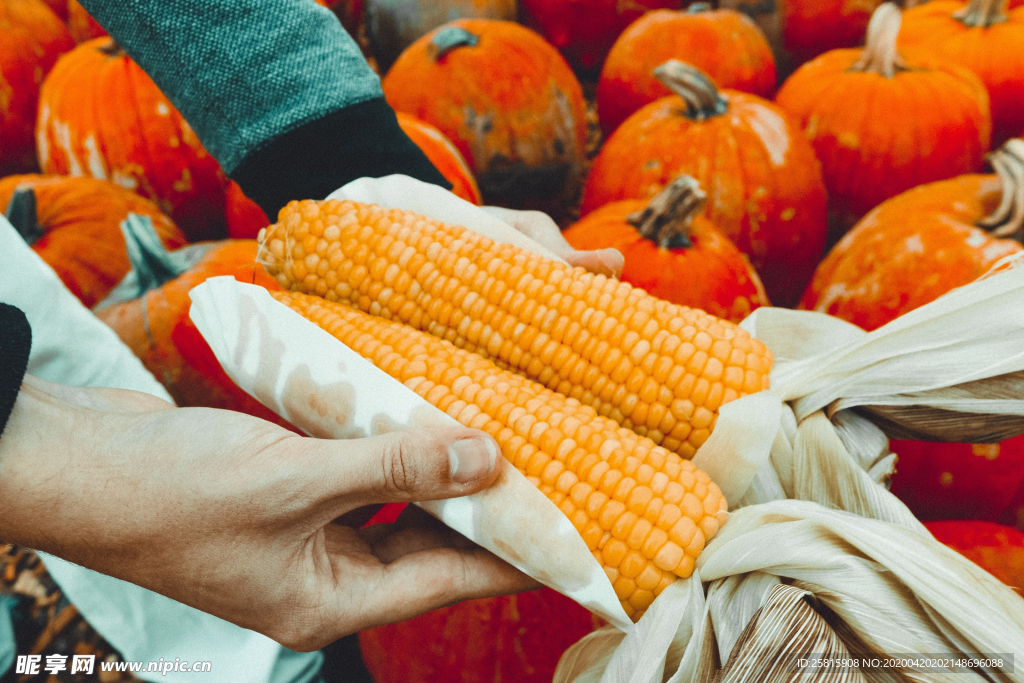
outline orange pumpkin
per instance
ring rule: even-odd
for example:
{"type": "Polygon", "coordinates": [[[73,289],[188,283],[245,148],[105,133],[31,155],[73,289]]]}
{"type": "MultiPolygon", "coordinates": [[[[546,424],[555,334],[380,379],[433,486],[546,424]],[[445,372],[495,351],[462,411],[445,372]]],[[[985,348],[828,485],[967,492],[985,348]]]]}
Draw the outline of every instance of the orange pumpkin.
{"type": "Polygon", "coordinates": [[[802,300],[801,307],[834,315],[870,331],[941,296],[950,290],[976,280],[1004,256],[1024,250],[1019,240],[1024,239],[1024,139],[1011,141],[991,157],[999,175],[966,175],[917,187],[887,201],[865,216],[830,252],[820,264],[802,300]]]}
{"type": "Polygon", "coordinates": [[[385,72],[409,45],[430,31],[450,21],[466,18],[481,18],[514,21],[517,17],[517,0],[367,0],[365,26],[371,52],[385,72]]]}
{"type": "Polygon", "coordinates": [[[108,36],[107,32],[87,11],[77,0],[67,0],[67,22],[69,30],[77,43],[82,43],[93,39],[108,36]]]}
{"type": "Polygon", "coordinates": [[[924,524],[937,540],[963,555],[1024,596],[1024,533],[1015,529],[992,523],[976,521],[939,521],[924,524]]]}
{"type": "Polygon", "coordinates": [[[435,127],[408,114],[398,112],[397,117],[400,127],[424,153],[430,161],[453,186],[452,193],[479,206],[482,202],[480,191],[467,163],[460,152],[444,134],[435,127]]]}
{"type": "Polygon", "coordinates": [[[469,163],[486,202],[517,208],[563,208],[576,193],[581,180],[586,138],[585,104],[581,86],[560,54],[535,33],[512,22],[469,18],[448,24],[413,43],[399,58],[382,82],[390,106],[432,124],[451,140],[469,163]]]}
{"type": "Polygon", "coordinates": [[[550,683],[559,659],[566,649],[585,635],[601,625],[600,620],[571,600],[548,588],[517,595],[469,601],[434,611],[404,622],[364,630],[359,634],[363,658],[376,683],[438,683],[444,681],[464,683],[492,683],[498,681],[521,683],[550,683]]]}
{"type": "Polygon", "coordinates": [[[226,192],[226,204],[225,208],[226,228],[229,237],[235,239],[256,239],[260,230],[271,223],[262,208],[246,195],[238,184],[229,180],[226,192]]]}
{"type": "Polygon", "coordinates": [[[872,13],[884,0],[775,0],[768,2],[761,0],[719,0],[718,7],[738,10],[749,15],[764,30],[773,49],[780,73],[787,74],[805,62],[830,50],[861,45],[872,13]]]}
{"type": "Polygon", "coordinates": [[[519,0],[525,23],[539,32],[552,44],[559,49],[574,66],[586,71],[599,69],[608,52],[623,30],[647,11],[654,9],[677,9],[689,2],[679,0],[519,0]]]}
{"type": "Polygon", "coordinates": [[[60,19],[40,0],[0,0],[0,176],[12,173],[29,171],[35,169],[35,149],[33,136],[40,85],[45,75],[52,67],[62,53],[72,48],[74,43],[60,19]]]}
{"type": "Polygon", "coordinates": [[[762,32],[747,16],[732,10],[711,10],[707,3],[698,3],[683,11],[657,10],[649,12],[629,26],[616,41],[604,63],[597,89],[597,103],[601,127],[607,135],[631,114],[650,102],[673,93],[652,74],[654,69],[670,59],[676,59],[692,65],[706,73],[718,86],[769,97],[774,94],[776,82],[776,69],[771,50],[762,32]]]}
{"type": "Polygon", "coordinates": [[[891,491],[921,520],[968,519],[1015,522],[1012,512],[1020,493],[1024,493],[1024,435],[995,444],[942,443],[894,440],[890,442],[890,450],[898,455],[895,474],[891,478],[891,491]]]}
{"type": "Polygon", "coordinates": [[[256,261],[257,245],[254,240],[230,240],[192,245],[174,252],[167,252],[156,239],[149,222],[136,216],[125,223],[134,278],[120,285],[96,311],[98,317],[115,331],[156,378],[162,383],[179,406],[198,406],[233,410],[246,413],[291,428],[287,423],[237,386],[226,374],[207,343],[188,316],[191,303],[188,292],[208,278],[229,275],[242,282],[257,284],[275,290],[281,289],[256,261]]]}
{"type": "Polygon", "coordinates": [[[33,175],[19,175],[0,179],[0,208],[5,207],[8,219],[34,250],[55,272],[69,290],[87,307],[95,306],[121,281],[131,269],[120,224],[130,213],[149,216],[162,243],[168,248],[175,249],[185,244],[185,238],[171,220],[155,204],[117,185],[96,179],[33,175]]]}
{"type": "Polygon", "coordinates": [[[826,242],[826,197],[820,169],[811,147],[796,124],[780,108],[756,96],[735,91],[719,93],[707,77],[693,67],[675,61],[658,68],[659,77],[677,94],[657,100],[632,115],[611,136],[595,159],[584,192],[582,207],[583,215],[613,201],[651,198],[682,173],[694,176],[709,195],[707,217],[749,257],[773,302],[782,305],[795,305],[819,258],[826,242]]]}
{"type": "Polygon", "coordinates": [[[970,4],[955,0],[934,0],[906,11],[899,37],[900,47],[927,50],[948,61],[972,70],[986,86],[990,97],[993,122],[993,141],[997,145],[1018,134],[1024,126],[1024,8],[1008,11],[1008,0],[971,0],[970,4]]]}
{"type": "Polygon", "coordinates": [[[865,50],[833,50],[802,66],[783,84],[775,101],[799,120],[821,161],[835,219],[836,237],[882,201],[918,185],[979,170],[992,135],[987,90],[971,71],[918,52],[907,52],[904,59],[896,49],[896,37],[900,29],[901,13],[895,5],[887,3],[879,7],[871,21],[865,50]]]}
{"type": "Polygon", "coordinates": [[[760,279],[744,255],[703,215],[708,198],[692,177],[684,175],[672,183],[648,204],[645,200],[629,200],[608,204],[591,213],[565,231],[564,236],[574,248],[587,250],[612,247],[618,249],[625,257],[622,280],[673,303],[704,310],[718,317],[739,322],[754,309],[769,303],[760,279]]]}
{"type": "MultiPolygon", "coordinates": [[[[871,212],[832,249],[817,271],[800,306],[834,315],[871,331],[953,289],[977,279],[1003,256],[1024,250],[1010,235],[1024,233],[1024,142],[1017,139],[990,157],[999,175],[968,175],[915,188],[887,201],[871,212]]],[[[899,456],[891,490],[921,519],[973,518],[997,521],[1006,517],[1020,491],[1024,494],[1024,437],[1017,437],[998,444],[932,443],[894,440],[889,447],[899,456]]]]}
{"type": "Polygon", "coordinates": [[[67,18],[67,5],[65,0],[44,0],[48,7],[64,22],[67,18]]]}
{"type": "Polygon", "coordinates": [[[37,127],[37,145],[40,167],[47,173],[108,179],[156,202],[178,225],[191,241],[220,237],[225,234],[224,217],[226,178],[219,164],[202,146],[192,129],[142,69],[108,37],[82,43],[60,60],[42,86],[37,127]]]}

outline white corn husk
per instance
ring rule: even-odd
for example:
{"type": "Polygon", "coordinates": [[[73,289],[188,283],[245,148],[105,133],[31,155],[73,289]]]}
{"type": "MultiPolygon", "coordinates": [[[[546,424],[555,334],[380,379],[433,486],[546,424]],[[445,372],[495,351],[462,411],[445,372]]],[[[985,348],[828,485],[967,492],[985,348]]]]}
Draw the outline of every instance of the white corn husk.
{"type": "MultiPolygon", "coordinates": [[[[562,514],[510,467],[500,484],[481,495],[425,506],[453,527],[545,583],[569,595],[615,624],[585,637],[564,655],[554,680],[564,682],[641,683],[707,681],[822,680],[822,673],[792,673],[788,657],[811,652],[893,654],[1018,653],[1024,657],[1024,600],[966,559],[938,543],[883,485],[895,465],[886,436],[993,443],[1024,431],[1024,259],[1006,260],[994,275],[958,290],[871,333],[822,314],[760,308],[742,325],[774,351],[772,389],[723,406],[713,435],[694,458],[732,502],[730,519],[702,554],[693,577],[669,586],[635,627],[629,624],[601,570],[583,544],[574,542],[562,514]]],[[[193,318],[232,379],[258,399],[313,435],[343,438],[449,419],[330,336],[254,287],[217,278],[193,291],[193,318]]],[[[465,202],[409,179],[358,180],[335,195],[411,210],[473,227],[498,240],[509,229],[465,202]]],[[[834,673],[827,680],[1024,680],[1024,675],[997,670],[950,674],[904,670],[834,673]]],[[[508,240],[542,251],[515,234],[508,240]]]]}

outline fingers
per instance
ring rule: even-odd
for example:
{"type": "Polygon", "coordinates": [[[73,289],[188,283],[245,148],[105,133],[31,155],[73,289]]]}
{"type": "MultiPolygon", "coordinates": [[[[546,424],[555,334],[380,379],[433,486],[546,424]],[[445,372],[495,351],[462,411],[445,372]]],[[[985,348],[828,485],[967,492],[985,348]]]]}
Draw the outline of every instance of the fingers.
{"type": "Polygon", "coordinates": [[[348,441],[321,441],[316,444],[313,456],[317,466],[318,481],[323,499],[334,503],[326,512],[333,520],[357,507],[381,503],[437,500],[467,495],[488,487],[497,476],[497,459],[500,453],[497,443],[486,433],[461,427],[396,431],[380,436],[348,441]]]}
{"type": "Polygon", "coordinates": [[[569,253],[558,254],[572,266],[582,267],[591,272],[617,278],[621,276],[624,265],[624,256],[617,249],[609,248],[591,251],[581,251],[573,250],[569,253]]]}
{"type": "Polygon", "coordinates": [[[376,525],[370,528],[360,530],[361,535],[370,543],[373,553],[382,563],[389,564],[406,555],[427,550],[446,547],[458,549],[470,549],[478,546],[461,534],[453,530],[417,506],[410,505],[402,513],[394,524],[376,525]]]}
{"type": "Polygon", "coordinates": [[[617,249],[605,249],[590,251],[579,251],[573,248],[564,237],[557,224],[546,214],[536,211],[519,211],[497,207],[481,207],[495,217],[507,223],[523,234],[546,247],[572,266],[581,267],[595,273],[617,278],[621,275],[624,264],[624,256],[617,249]]]}
{"type": "Polygon", "coordinates": [[[436,548],[408,554],[393,562],[382,567],[380,578],[373,589],[364,594],[365,598],[360,607],[358,628],[404,620],[444,606],[465,600],[509,594],[539,588],[538,583],[483,548],[460,550],[449,548],[436,548]]]}

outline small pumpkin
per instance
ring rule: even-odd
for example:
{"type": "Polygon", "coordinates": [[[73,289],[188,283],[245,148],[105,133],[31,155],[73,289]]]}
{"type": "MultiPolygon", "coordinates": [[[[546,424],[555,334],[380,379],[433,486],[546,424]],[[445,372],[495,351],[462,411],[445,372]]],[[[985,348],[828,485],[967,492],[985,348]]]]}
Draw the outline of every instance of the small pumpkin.
{"type": "Polygon", "coordinates": [[[975,519],[993,522],[1006,520],[1020,491],[1024,493],[1024,435],[995,444],[943,443],[893,440],[889,448],[898,456],[895,473],[891,479],[891,491],[921,520],[975,519]]]}
{"type": "Polygon", "coordinates": [[[40,0],[0,0],[0,176],[34,170],[36,166],[34,139],[33,135],[40,87],[44,76],[53,66],[60,55],[73,47],[74,43],[60,19],[40,0]]]}
{"type": "Polygon", "coordinates": [[[175,222],[191,241],[221,237],[225,234],[224,211],[227,180],[217,160],[206,151],[186,121],[139,66],[108,37],[81,44],[60,60],[42,85],[36,130],[39,165],[47,173],[108,179],[156,202],[175,222]]]}
{"type": "Polygon", "coordinates": [[[55,272],[69,290],[87,307],[91,308],[108,295],[131,269],[120,224],[130,214],[144,215],[150,218],[162,245],[175,250],[187,242],[172,220],[154,204],[130,191],[108,182],[90,178],[32,175],[17,175],[0,179],[0,208],[6,207],[6,217],[32,248],[55,272]]]}
{"type": "Polygon", "coordinates": [[[601,128],[607,135],[630,115],[648,103],[673,93],[652,74],[655,68],[672,58],[695,66],[709,76],[719,88],[728,88],[771,98],[776,85],[776,69],[771,50],[762,32],[748,16],[732,10],[712,10],[709,3],[697,3],[682,11],[654,10],[633,22],[618,38],[605,60],[597,87],[597,104],[601,128]]]}
{"type": "Polygon", "coordinates": [[[894,319],[984,275],[1002,257],[1024,250],[1024,140],[1014,139],[990,157],[998,175],[968,175],[924,185],[887,200],[871,212],[837,243],[818,267],[801,303],[802,308],[828,313],[871,331],[894,319]]]}
{"type": "Polygon", "coordinates": [[[565,231],[564,236],[574,248],[586,250],[614,247],[623,254],[625,261],[621,279],[658,297],[676,304],[701,309],[718,317],[740,322],[754,309],[769,303],[758,275],[744,255],[704,215],[707,197],[695,179],[684,174],[668,186],[651,201],[631,200],[610,203],[591,213],[565,231]]]}
{"type": "Polygon", "coordinates": [[[1008,0],[971,0],[968,4],[956,0],[934,0],[906,11],[899,39],[900,48],[917,48],[931,52],[943,59],[967,68],[977,74],[988,89],[993,121],[993,142],[997,145],[1018,134],[1024,126],[1024,8],[1009,11],[1008,0]]]}
{"type": "Polygon", "coordinates": [[[735,91],[719,91],[703,73],[691,66],[673,60],[656,69],[656,74],[675,94],[642,107],[615,130],[594,160],[585,188],[582,205],[584,215],[608,203],[624,199],[650,199],[681,174],[693,175],[708,194],[707,217],[752,261],[772,301],[783,306],[795,304],[814,270],[826,242],[826,195],[819,164],[810,145],[795,122],[777,106],[757,96],[735,91]]]}
{"type": "Polygon", "coordinates": [[[97,38],[109,36],[106,31],[88,12],[77,0],[67,0],[67,22],[69,30],[78,44],[97,38]]]}
{"type": "Polygon", "coordinates": [[[866,49],[833,50],[802,66],[782,86],[775,101],[799,120],[821,161],[834,217],[834,236],[838,237],[880,202],[922,184],[980,170],[991,139],[991,122],[987,92],[981,81],[969,70],[918,51],[897,52],[896,45],[902,14],[896,6],[887,2],[875,12],[868,30],[866,49]]]}
{"type": "Polygon", "coordinates": [[[647,11],[655,9],[677,9],[688,3],[682,0],[588,0],[519,0],[524,22],[542,35],[564,55],[574,67],[586,71],[597,71],[617,38],[629,25],[647,11]]]}
{"type": "Polygon", "coordinates": [[[382,82],[385,96],[395,111],[408,113],[438,128],[468,161],[486,203],[521,208],[547,208],[553,211],[565,206],[576,195],[581,181],[587,131],[585,104],[580,84],[561,55],[534,32],[511,22],[482,19],[464,19],[446,25],[417,40],[401,55],[382,82]]]}
{"type": "Polygon", "coordinates": [[[1024,533],[1012,528],[987,522],[975,521],[938,521],[925,523],[926,527],[937,540],[963,555],[1024,596],[1024,533]]]}
{"type": "Polygon", "coordinates": [[[550,683],[559,659],[566,649],[585,635],[603,624],[577,603],[547,588],[541,590],[510,596],[473,600],[433,611],[411,620],[364,630],[359,635],[362,653],[367,668],[377,683],[437,683],[443,681],[458,681],[462,683],[492,683],[499,680],[520,683],[550,683]]]}
{"type": "Polygon", "coordinates": [[[860,46],[872,13],[884,0],[780,0],[719,0],[718,7],[733,9],[747,14],[762,28],[772,46],[780,73],[788,74],[805,62],[830,50],[860,46]]]}
{"type": "Polygon", "coordinates": [[[424,153],[430,161],[453,186],[451,191],[459,197],[477,205],[482,203],[480,191],[464,157],[446,136],[435,127],[408,114],[398,112],[397,117],[400,127],[424,153]]]}
{"type": "Polygon", "coordinates": [[[206,407],[239,411],[291,428],[285,421],[237,386],[227,375],[188,315],[191,304],[188,291],[211,277],[230,275],[240,281],[278,290],[279,286],[256,261],[257,245],[254,240],[228,240],[191,245],[169,253],[156,237],[148,218],[132,215],[121,224],[133,270],[95,310],[98,317],[115,331],[156,378],[162,383],[179,406],[206,407]]]}
{"type": "Polygon", "coordinates": [[[450,21],[466,18],[481,18],[514,21],[517,17],[517,0],[366,0],[366,31],[371,53],[385,72],[409,45],[430,31],[450,21]]]}

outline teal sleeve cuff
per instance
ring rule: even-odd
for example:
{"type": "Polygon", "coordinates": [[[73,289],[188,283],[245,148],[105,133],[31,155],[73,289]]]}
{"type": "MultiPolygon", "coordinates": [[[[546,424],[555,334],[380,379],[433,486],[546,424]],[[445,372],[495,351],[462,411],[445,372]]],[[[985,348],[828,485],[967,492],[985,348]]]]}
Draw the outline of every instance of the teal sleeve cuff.
{"type": "Polygon", "coordinates": [[[149,74],[194,129],[203,144],[229,174],[254,151],[290,131],[346,107],[382,97],[381,83],[333,12],[309,0],[84,0],[82,4],[140,66],[149,74]]]}

